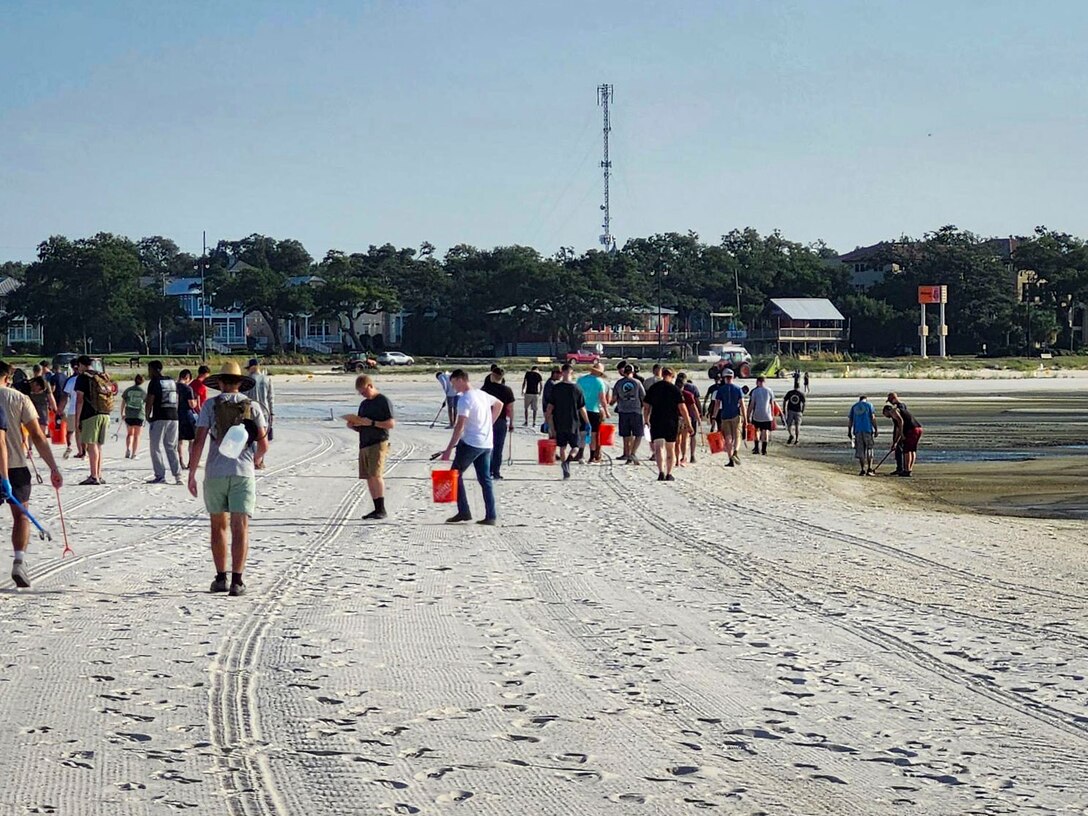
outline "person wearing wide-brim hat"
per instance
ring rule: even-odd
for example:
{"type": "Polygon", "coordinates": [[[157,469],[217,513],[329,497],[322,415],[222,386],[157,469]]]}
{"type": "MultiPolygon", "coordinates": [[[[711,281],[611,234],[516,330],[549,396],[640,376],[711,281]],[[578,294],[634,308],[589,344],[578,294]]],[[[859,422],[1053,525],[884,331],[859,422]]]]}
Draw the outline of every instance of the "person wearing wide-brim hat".
{"type": "Polygon", "coordinates": [[[254,381],[233,361],[227,361],[219,373],[208,377],[206,385],[222,393],[204,402],[196,423],[196,438],[192,446],[189,467],[189,491],[194,497],[198,496],[196,475],[205,446],[210,441],[208,459],[204,479],[204,502],[211,519],[211,546],[216,575],[211,585],[211,592],[228,592],[232,596],[244,595],[243,573],[248,553],[248,523],[256,504],[256,487],[255,468],[260,466],[268,450],[268,421],[260,405],[239,392],[254,381]],[[246,434],[245,441],[236,455],[229,444],[221,451],[221,444],[235,435],[235,426],[244,427],[246,434]],[[230,533],[231,582],[227,584],[227,542],[228,528],[230,533]]]}

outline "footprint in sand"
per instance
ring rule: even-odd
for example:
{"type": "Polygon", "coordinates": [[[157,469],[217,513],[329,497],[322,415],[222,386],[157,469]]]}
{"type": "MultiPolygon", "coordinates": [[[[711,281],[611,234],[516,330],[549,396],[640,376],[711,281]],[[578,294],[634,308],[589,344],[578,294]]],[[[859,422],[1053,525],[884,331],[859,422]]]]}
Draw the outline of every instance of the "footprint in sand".
{"type": "Polygon", "coordinates": [[[466,801],[474,796],[473,792],[465,790],[458,790],[439,795],[435,800],[436,804],[444,805],[461,803],[466,801]]]}

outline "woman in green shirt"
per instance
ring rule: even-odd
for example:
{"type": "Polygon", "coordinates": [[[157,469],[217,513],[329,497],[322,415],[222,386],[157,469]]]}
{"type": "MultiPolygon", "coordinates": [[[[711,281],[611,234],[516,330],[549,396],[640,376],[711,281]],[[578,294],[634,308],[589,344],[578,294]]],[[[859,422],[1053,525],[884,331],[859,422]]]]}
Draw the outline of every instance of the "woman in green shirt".
{"type": "Polygon", "coordinates": [[[142,375],[137,374],[135,378],[135,384],[127,389],[122,394],[122,416],[127,427],[126,442],[126,458],[135,458],[141,433],[145,418],[145,403],[147,396],[147,392],[142,386],[144,379],[142,375]]]}

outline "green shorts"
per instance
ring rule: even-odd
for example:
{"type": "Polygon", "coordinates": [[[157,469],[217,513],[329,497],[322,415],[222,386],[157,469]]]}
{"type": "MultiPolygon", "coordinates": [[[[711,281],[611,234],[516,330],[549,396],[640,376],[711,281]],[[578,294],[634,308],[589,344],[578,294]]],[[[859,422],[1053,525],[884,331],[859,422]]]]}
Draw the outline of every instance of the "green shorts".
{"type": "Polygon", "coordinates": [[[205,478],[204,482],[204,493],[205,507],[210,514],[228,513],[243,513],[249,516],[253,515],[256,501],[255,478],[239,476],[205,478]]]}
{"type": "Polygon", "coordinates": [[[80,424],[80,440],[85,445],[100,445],[105,444],[108,430],[110,423],[110,416],[106,414],[99,414],[84,420],[80,424]]]}

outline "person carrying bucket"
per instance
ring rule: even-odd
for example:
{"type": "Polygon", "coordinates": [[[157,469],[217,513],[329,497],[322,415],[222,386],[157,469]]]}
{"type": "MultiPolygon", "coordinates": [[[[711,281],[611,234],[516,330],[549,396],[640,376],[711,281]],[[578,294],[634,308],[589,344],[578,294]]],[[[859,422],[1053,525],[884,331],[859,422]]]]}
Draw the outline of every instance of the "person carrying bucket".
{"type": "MultiPolygon", "coordinates": [[[[608,419],[609,385],[605,378],[605,370],[601,362],[592,364],[589,373],[580,377],[575,383],[583,393],[585,400],[585,406],[591,431],[589,462],[598,464],[601,460],[601,451],[600,430],[603,420],[608,419]]],[[[576,457],[575,461],[582,461],[584,449],[584,436],[576,457]]]]}
{"type": "Polygon", "coordinates": [[[451,383],[457,394],[457,417],[448,445],[441,455],[443,462],[453,458],[451,469],[458,471],[457,490],[458,513],[446,520],[448,524],[471,521],[472,517],[464,483],[464,475],[469,466],[473,466],[482,491],[485,508],[485,519],[478,520],[477,524],[492,525],[497,524],[497,512],[491,473],[491,457],[494,444],[493,426],[503,411],[503,403],[483,391],[472,388],[467,372],[458,368],[451,373],[451,383]]]}
{"type": "Polygon", "coordinates": [[[733,384],[734,372],[727,367],[722,373],[722,382],[714,392],[712,413],[718,417],[719,431],[723,438],[724,450],[730,456],[727,466],[732,467],[740,464],[739,453],[741,446],[742,427],[747,420],[743,389],[733,384]]]}
{"type": "Polygon", "coordinates": [[[255,468],[260,466],[268,450],[267,430],[268,422],[260,405],[239,392],[254,389],[253,378],[244,375],[237,362],[227,361],[219,374],[209,377],[206,382],[208,388],[222,392],[205,403],[198,416],[196,424],[197,431],[190,455],[188,489],[193,498],[198,496],[197,473],[206,443],[211,440],[203,487],[205,506],[210,516],[212,555],[216,572],[210,591],[214,593],[229,592],[229,596],[241,596],[247,591],[242,576],[248,554],[248,524],[256,503],[256,487],[255,468]],[[232,575],[228,590],[227,575],[227,541],[228,529],[231,537],[230,558],[232,575]]]}

